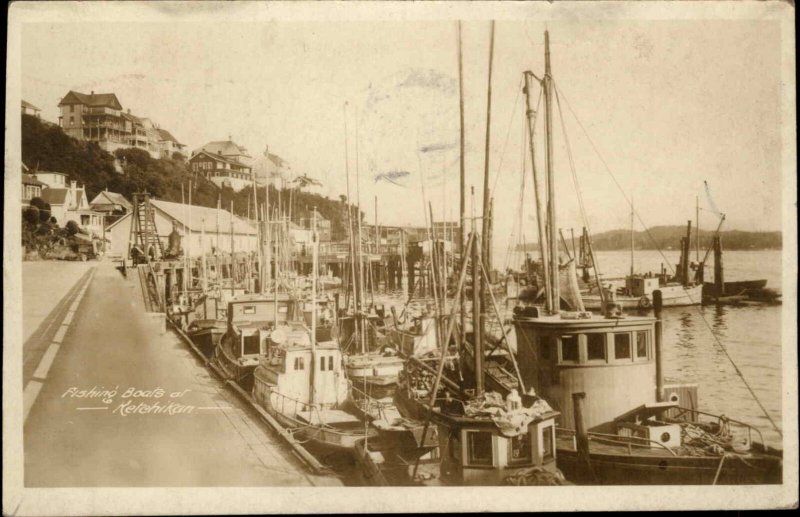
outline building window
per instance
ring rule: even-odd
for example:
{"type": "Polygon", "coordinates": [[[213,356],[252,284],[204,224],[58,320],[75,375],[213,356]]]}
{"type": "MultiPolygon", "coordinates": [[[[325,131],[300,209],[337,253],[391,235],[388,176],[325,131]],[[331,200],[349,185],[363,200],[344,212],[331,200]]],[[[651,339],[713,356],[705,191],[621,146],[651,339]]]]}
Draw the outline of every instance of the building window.
{"type": "Polygon", "coordinates": [[[601,333],[590,333],[586,335],[587,339],[587,360],[591,361],[596,360],[605,362],[606,358],[606,351],[605,334],[601,333]]]}
{"type": "Polygon", "coordinates": [[[70,127],[74,126],[74,117],[72,116],[70,116],[70,127]]]}
{"type": "Polygon", "coordinates": [[[488,432],[467,432],[468,462],[469,465],[491,466],[493,463],[492,434],[488,432]]]}
{"type": "Polygon", "coordinates": [[[304,358],[302,357],[296,357],[294,361],[294,370],[304,370],[304,358]]]}
{"type": "Polygon", "coordinates": [[[333,370],[334,368],[334,358],[333,356],[329,356],[328,359],[328,370],[333,370]]]}
{"type": "Polygon", "coordinates": [[[648,359],[648,331],[636,331],[636,359],[648,359]]]}
{"type": "Polygon", "coordinates": [[[578,362],[579,358],[578,345],[578,335],[567,335],[561,337],[561,360],[564,362],[578,362]]]}
{"type": "Polygon", "coordinates": [[[555,449],[554,444],[554,427],[552,426],[542,427],[542,459],[544,463],[554,460],[554,453],[555,449]]]}
{"type": "Polygon", "coordinates": [[[70,105],[70,111],[71,113],[74,112],[74,107],[75,107],[74,105],[70,105]]]}
{"type": "Polygon", "coordinates": [[[510,446],[508,450],[509,454],[508,463],[510,465],[526,465],[532,463],[532,451],[531,438],[530,434],[526,433],[511,438],[509,441],[510,446]]]}
{"type": "Polygon", "coordinates": [[[81,225],[84,226],[88,225],[90,220],[90,217],[87,215],[82,215],[80,216],[81,220],[81,225]]]}
{"type": "Polygon", "coordinates": [[[615,333],[614,337],[615,359],[631,359],[631,337],[629,333],[615,333]]]}
{"type": "Polygon", "coordinates": [[[256,312],[256,307],[254,306],[244,306],[243,309],[243,314],[255,314],[256,312]]]}
{"type": "Polygon", "coordinates": [[[326,357],[322,356],[320,358],[320,369],[321,371],[325,371],[325,358],[326,357]]]}

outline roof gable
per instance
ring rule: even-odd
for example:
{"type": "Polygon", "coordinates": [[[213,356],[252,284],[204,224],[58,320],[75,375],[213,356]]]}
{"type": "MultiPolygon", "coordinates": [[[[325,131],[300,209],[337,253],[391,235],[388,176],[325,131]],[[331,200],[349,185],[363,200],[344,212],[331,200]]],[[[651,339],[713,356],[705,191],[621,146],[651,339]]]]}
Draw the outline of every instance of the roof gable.
{"type": "Polygon", "coordinates": [[[122,106],[114,93],[88,94],[89,95],[70,90],[60,102],[59,106],[65,105],[78,104],[97,107],[110,107],[118,110],[122,110],[122,106]]]}
{"type": "Polygon", "coordinates": [[[41,111],[41,109],[30,103],[24,100],[21,100],[21,107],[31,109],[37,111],[41,111]]]}
{"type": "Polygon", "coordinates": [[[190,156],[189,162],[195,161],[199,158],[203,156],[207,156],[213,160],[243,167],[250,168],[250,166],[234,159],[230,157],[226,157],[225,155],[215,154],[209,152],[204,150],[202,150],[194,154],[191,158],[190,156]]]}

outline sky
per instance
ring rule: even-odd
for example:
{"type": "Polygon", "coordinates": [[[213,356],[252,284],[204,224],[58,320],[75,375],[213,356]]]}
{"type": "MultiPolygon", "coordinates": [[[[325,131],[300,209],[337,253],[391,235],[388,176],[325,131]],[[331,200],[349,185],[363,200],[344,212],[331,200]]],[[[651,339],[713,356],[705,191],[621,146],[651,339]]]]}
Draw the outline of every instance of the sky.
{"type": "MultiPolygon", "coordinates": [[[[22,34],[22,98],[42,108],[42,117],[57,122],[59,101],[70,90],[116,94],[124,108],[154,121],[192,149],[230,137],[257,157],[266,149],[290,162],[292,170],[320,180],[319,192],[336,198],[349,190],[372,222],[376,196],[379,220],[386,224],[422,224],[430,202],[435,220],[458,218],[459,185],[458,35],[456,21],[328,21],[324,22],[182,21],[173,18],[161,23],[80,22],[24,24],[22,34]]],[[[536,228],[529,149],[524,132],[523,70],[543,75],[544,29],[550,31],[552,72],[560,96],[553,106],[554,171],[559,228],[584,227],[573,178],[577,179],[589,226],[594,233],[630,226],[630,198],[644,225],[684,224],[695,215],[695,196],[700,196],[701,226],[710,231],[718,223],[703,186],[707,180],[715,208],[727,214],[726,229],[781,230],[781,95],[780,28],[776,22],[751,20],[624,20],[589,20],[497,21],[495,29],[489,167],[495,210],[494,249],[501,252],[512,242],[535,240],[536,228]]],[[[490,22],[481,20],[462,23],[468,217],[471,213],[469,187],[474,186],[475,214],[480,212],[484,171],[490,22]]],[[[537,171],[542,171],[543,109],[536,121],[537,171]]],[[[531,101],[536,105],[541,88],[534,84],[531,101]]]]}

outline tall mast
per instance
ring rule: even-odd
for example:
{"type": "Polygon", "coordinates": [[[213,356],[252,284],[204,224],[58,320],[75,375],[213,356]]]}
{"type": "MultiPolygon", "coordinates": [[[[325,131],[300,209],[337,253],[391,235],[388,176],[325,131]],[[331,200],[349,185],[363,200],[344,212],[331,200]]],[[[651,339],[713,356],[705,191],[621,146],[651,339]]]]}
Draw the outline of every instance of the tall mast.
{"type": "Polygon", "coordinates": [[[317,395],[315,387],[315,377],[314,373],[317,367],[316,354],[316,320],[317,298],[316,294],[317,290],[318,270],[318,245],[316,221],[316,207],[314,207],[312,218],[312,300],[311,323],[311,383],[312,405],[316,404],[317,395]]]}
{"type": "Polygon", "coordinates": [[[632,277],[634,274],[634,213],[634,209],[633,200],[631,200],[631,219],[630,242],[630,256],[631,260],[630,267],[630,276],[632,277]]]}
{"type": "Polygon", "coordinates": [[[359,330],[362,354],[366,352],[366,344],[365,327],[362,315],[364,292],[364,273],[363,260],[362,237],[362,228],[360,204],[360,187],[359,164],[359,149],[358,110],[356,110],[355,125],[355,166],[356,172],[357,230],[358,275],[358,280],[359,294],[357,312],[357,322],[360,328],[359,330]]]}
{"type": "Polygon", "coordinates": [[[696,244],[696,259],[699,268],[700,256],[700,236],[699,213],[699,196],[696,196],[696,240],[695,238],[696,244]]]}
{"type": "Polygon", "coordinates": [[[206,263],[205,242],[205,220],[203,217],[201,220],[201,240],[200,245],[201,257],[202,279],[202,285],[204,294],[208,291],[207,273],[206,271],[207,267],[206,263]]]}
{"type": "MultiPolygon", "coordinates": [[[[468,253],[464,248],[466,242],[464,237],[465,227],[465,145],[464,112],[463,75],[462,50],[462,24],[460,20],[458,23],[458,61],[459,83],[459,102],[460,124],[460,153],[459,157],[460,167],[460,201],[459,232],[458,241],[462,264],[467,261],[468,253]]],[[[466,317],[466,312],[464,308],[464,301],[460,292],[458,295],[458,302],[460,305],[460,323],[462,347],[465,339],[466,317]]]]}
{"type": "MultiPolygon", "coordinates": [[[[540,198],[540,180],[537,170],[535,156],[534,123],[536,114],[531,103],[531,79],[534,75],[529,71],[524,73],[528,128],[528,132],[532,169],[537,216],[538,242],[543,268],[545,287],[545,292],[550,293],[550,282],[548,250],[546,241],[547,237],[545,226],[546,221],[544,213],[544,206],[540,198]]],[[[551,311],[549,294],[546,294],[545,307],[547,313],[551,311]]]]}
{"type": "Polygon", "coordinates": [[[233,219],[233,199],[231,199],[230,204],[230,244],[231,262],[230,268],[231,290],[231,294],[234,295],[235,293],[235,270],[234,245],[234,235],[233,228],[234,224],[233,219]]]}
{"type": "Polygon", "coordinates": [[[188,276],[188,286],[190,290],[193,286],[192,278],[193,274],[192,259],[192,244],[191,246],[192,236],[192,181],[189,179],[188,200],[189,201],[188,208],[188,220],[189,228],[187,234],[187,246],[188,276]]]}
{"type": "Polygon", "coordinates": [[[257,260],[259,267],[258,273],[259,281],[259,290],[263,292],[264,277],[263,276],[263,259],[261,246],[259,244],[261,241],[261,235],[259,207],[257,199],[257,188],[254,171],[252,173],[253,201],[254,218],[256,229],[256,248],[257,260]]]}
{"type": "Polygon", "coordinates": [[[347,102],[344,103],[344,125],[345,147],[346,190],[347,198],[345,207],[347,211],[348,229],[348,236],[350,247],[350,276],[353,287],[354,307],[357,311],[359,304],[359,299],[358,286],[356,282],[356,273],[355,263],[356,249],[353,231],[351,204],[351,197],[349,185],[349,156],[348,143],[347,120],[347,102]]]}
{"type": "Polygon", "coordinates": [[[553,172],[552,116],[552,106],[553,88],[550,61],[549,32],[545,30],[545,67],[544,88],[546,135],[546,142],[545,163],[548,191],[548,212],[551,288],[550,296],[551,300],[550,307],[552,313],[558,313],[560,309],[559,267],[556,225],[555,184],[553,172]]]}
{"type": "Polygon", "coordinates": [[[486,136],[485,141],[485,157],[484,170],[482,228],[482,262],[487,269],[491,269],[490,259],[489,261],[490,246],[489,239],[485,238],[489,235],[489,213],[490,209],[489,180],[490,147],[491,121],[491,107],[492,93],[491,89],[492,77],[494,46],[495,22],[494,19],[491,24],[488,76],[487,101],[486,136]]]}

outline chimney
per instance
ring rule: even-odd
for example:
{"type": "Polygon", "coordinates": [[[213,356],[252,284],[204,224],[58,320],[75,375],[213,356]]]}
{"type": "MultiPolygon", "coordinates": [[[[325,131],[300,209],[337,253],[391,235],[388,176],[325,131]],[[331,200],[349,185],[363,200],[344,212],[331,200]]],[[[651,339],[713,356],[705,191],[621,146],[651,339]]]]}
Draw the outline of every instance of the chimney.
{"type": "Polygon", "coordinates": [[[131,110],[129,107],[127,110],[127,114],[131,114],[131,110]]]}
{"type": "Polygon", "coordinates": [[[92,90],[91,93],[92,97],[93,96],[95,92],[92,90]]]}

